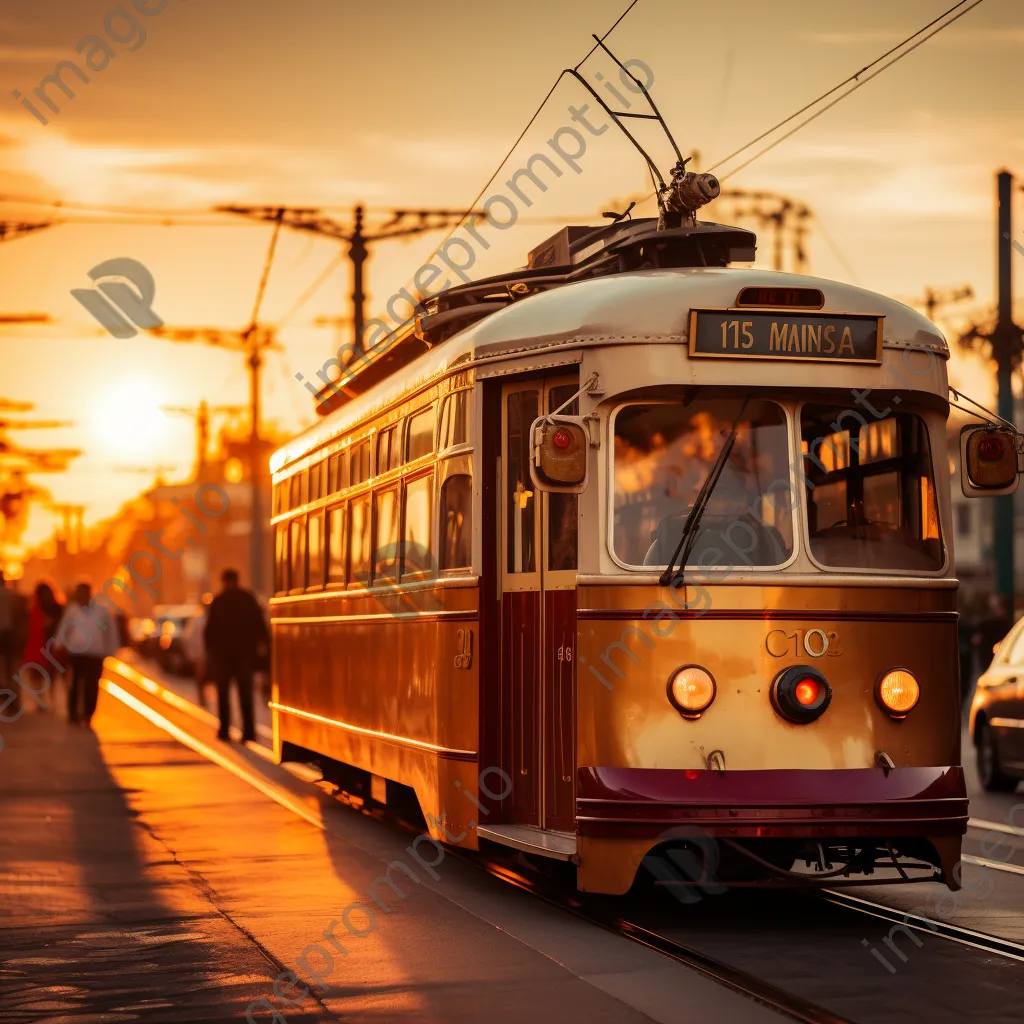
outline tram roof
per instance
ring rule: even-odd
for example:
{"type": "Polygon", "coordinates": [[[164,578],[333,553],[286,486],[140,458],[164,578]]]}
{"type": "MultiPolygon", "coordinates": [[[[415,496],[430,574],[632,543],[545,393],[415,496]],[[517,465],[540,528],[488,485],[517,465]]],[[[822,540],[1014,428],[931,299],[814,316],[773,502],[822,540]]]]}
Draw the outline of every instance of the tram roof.
{"type": "MultiPolygon", "coordinates": [[[[863,313],[883,316],[883,348],[929,351],[948,359],[948,345],[938,328],[919,312],[893,299],[861,287],[809,276],[748,268],[724,267],[686,267],[631,271],[587,279],[531,295],[494,312],[426,352],[333,412],[276,451],[270,466],[275,472],[382,408],[444,374],[481,363],[518,358],[525,353],[596,345],[661,344],[688,341],[688,315],[691,308],[735,309],[738,293],[745,288],[820,288],[825,300],[821,310],[779,308],[779,316],[813,313],[863,313]]],[[[412,329],[390,338],[392,345],[412,334],[412,329]]]]}

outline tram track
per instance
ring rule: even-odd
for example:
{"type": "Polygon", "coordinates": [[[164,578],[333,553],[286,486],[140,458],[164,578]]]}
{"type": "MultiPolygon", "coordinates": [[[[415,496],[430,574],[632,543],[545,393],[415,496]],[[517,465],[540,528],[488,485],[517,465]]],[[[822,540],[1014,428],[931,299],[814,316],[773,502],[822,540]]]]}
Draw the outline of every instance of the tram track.
{"type": "Polygon", "coordinates": [[[561,893],[551,888],[542,886],[502,864],[478,853],[455,849],[456,856],[481,870],[569,914],[651,948],[746,997],[770,1009],[807,1024],[854,1024],[849,1019],[782,989],[749,973],[649,928],[611,913],[606,913],[590,908],[574,894],[561,893]]]}

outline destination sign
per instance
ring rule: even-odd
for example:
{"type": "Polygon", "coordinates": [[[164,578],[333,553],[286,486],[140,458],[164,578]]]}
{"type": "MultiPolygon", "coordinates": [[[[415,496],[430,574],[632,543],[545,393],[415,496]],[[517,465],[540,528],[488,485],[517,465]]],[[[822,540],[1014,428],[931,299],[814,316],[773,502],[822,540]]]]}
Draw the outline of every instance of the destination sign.
{"type": "Polygon", "coordinates": [[[820,361],[881,363],[883,316],[859,314],[790,314],[783,311],[731,309],[727,310],[691,310],[689,330],[689,354],[694,357],[777,359],[820,361]]]}

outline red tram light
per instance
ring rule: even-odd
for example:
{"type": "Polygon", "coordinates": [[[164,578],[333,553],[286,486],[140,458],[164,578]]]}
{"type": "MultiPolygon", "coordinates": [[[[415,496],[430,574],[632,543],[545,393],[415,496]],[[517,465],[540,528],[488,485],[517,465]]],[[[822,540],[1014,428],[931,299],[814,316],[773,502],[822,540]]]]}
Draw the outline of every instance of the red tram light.
{"type": "Polygon", "coordinates": [[[783,718],[795,724],[808,724],[821,716],[830,704],[832,691],[823,675],[816,670],[805,666],[791,666],[780,673],[771,684],[770,699],[774,710],[783,718]]]}
{"type": "Polygon", "coordinates": [[[569,446],[572,441],[572,435],[566,429],[560,428],[553,433],[552,441],[555,446],[563,449],[569,446]]]}
{"type": "Polygon", "coordinates": [[[818,699],[820,694],[820,685],[817,680],[811,679],[804,679],[797,683],[794,690],[794,695],[797,701],[802,705],[806,707],[812,707],[818,699]]]}
{"type": "Polygon", "coordinates": [[[980,458],[986,461],[998,461],[1003,458],[1005,450],[1004,444],[1001,438],[995,435],[989,435],[981,440],[978,444],[977,452],[980,458]]]}

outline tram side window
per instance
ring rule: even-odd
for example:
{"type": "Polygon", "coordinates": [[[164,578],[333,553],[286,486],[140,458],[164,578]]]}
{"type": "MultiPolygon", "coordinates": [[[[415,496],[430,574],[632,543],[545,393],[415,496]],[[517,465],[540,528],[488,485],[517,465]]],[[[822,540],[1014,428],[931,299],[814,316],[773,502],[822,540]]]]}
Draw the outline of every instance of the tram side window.
{"type": "Polygon", "coordinates": [[[328,494],[334,494],[348,486],[348,452],[341,452],[331,456],[329,463],[328,494]]]}
{"type": "Polygon", "coordinates": [[[284,494],[285,484],[278,482],[273,485],[272,494],[272,515],[277,515],[284,511],[284,507],[286,503],[284,494]]]}
{"type": "Polygon", "coordinates": [[[351,501],[349,505],[350,514],[349,529],[350,570],[349,586],[367,586],[369,582],[371,557],[370,504],[369,494],[351,501]]]}
{"type": "Polygon", "coordinates": [[[382,430],[378,436],[376,474],[383,474],[396,467],[398,463],[398,453],[396,445],[397,437],[397,426],[392,426],[382,430]]]}
{"type": "Polygon", "coordinates": [[[434,451],[434,411],[431,407],[410,417],[407,422],[405,461],[411,462],[434,451]]]}
{"type": "Polygon", "coordinates": [[[432,472],[407,483],[405,492],[404,522],[402,552],[402,576],[429,574],[433,572],[433,559],[431,550],[432,528],[432,518],[434,506],[434,477],[432,472]]]}
{"type": "MultiPolygon", "coordinates": [[[[577,569],[578,535],[578,498],[577,494],[553,493],[548,496],[549,507],[548,520],[549,541],[548,546],[548,569],[554,571],[577,569]]],[[[548,412],[553,413],[571,399],[579,389],[575,382],[552,387],[548,395],[548,412]]],[[[563,410],[563,415],[578,415],[578,399],[563,410]]]]}
{"type": "Polygon", "coordinates": [[[448,477],[441,489],[440,512],[440,538],[439,569],[444,570],[470,568],[472,563],[472,477],[466,473],[448,477]]]}
{"type": "Polygon", "coordinates": [[[290,590],[305,589],[306,583],[306,530],[305,517],[300,516],[290,521],[290,545],[291,549],[290,572],[290,590]]]}
{"type": "Polygon", "coordinates": [[[346,580],[346,538],[345,534],[346,518],[346,509],[343,504],[330,509],[327,515],[327,529],[328,533],[327,542],[328,555],[327,568],[327,583],[344,584],[346,580]]]}
{"type": "Polygon", "coordinates": [[[286,592],[289,588],[289,553],[288,538],[289,524],[281,523],[276,527],[275,540],[275,592],[280,593],[286,592]]]}
{"type": "Polygon", "coordinates": [[[808,527],[812,555],[822,564],[834,567],[888,570],[892,569],[934,571],[943,568],[944,555],[926,423],[912,413],[896,413],[870,423],[850,424],[851,412],[839,406],[806,405],[801,412],[803,467],[806,482],[808,527]]]}
{"type": "Polygon", "coordinates": [[[295,474],[291,479],[291,507],[296,508],[306,503],[309,499],[309,492],[308,471],[304,470],[295,474]]]}
{"type": "Polygon", "coordinates": [[[308,556],[308,587],[319,587],[323,585],[324,579],[324,520],[322,511],[308,516],[307,546],[308,556]]]}
{"type": "Polygon", "coordinates": [[[309,469],[309,490],[308,499],[311,503],[317,500],[321,497],[320,486],[320,463],[316,463],[309,469]]]}
{"type": "Polygon", "coordinates": [[[535,572],[537,568],[535,544],[536,502],[529,468],[531,455],[529,441],[530,426],[540,413],[538,391],[530,389],[507,394],[507,464],[505,469],[508,507],[506,513],[508,525],[507,534],[507,571],[511,573],[535,572]]]}
{"type": "Polygon", "coordinates": [[[440,434],[439,449],[442,450],[469,442],[468,418],[470,390],[462,390],[453,393],[446,398],[442,415],[440,434]]]}
{"type": "Polygon", "coordinates": [[[353,487],[369,479],[370,475],[370,443],[367,439],[351,449],[351,460],[350,464],[351,478],[350,482],[353,487]]]}
{"type": "Polygon", "coordinates": [[[375,508],[374,579],[386,582],[398,580],[398,571],[399,510],[398,499],[398,488],[394,487],[375,493],[375,508]]]}

